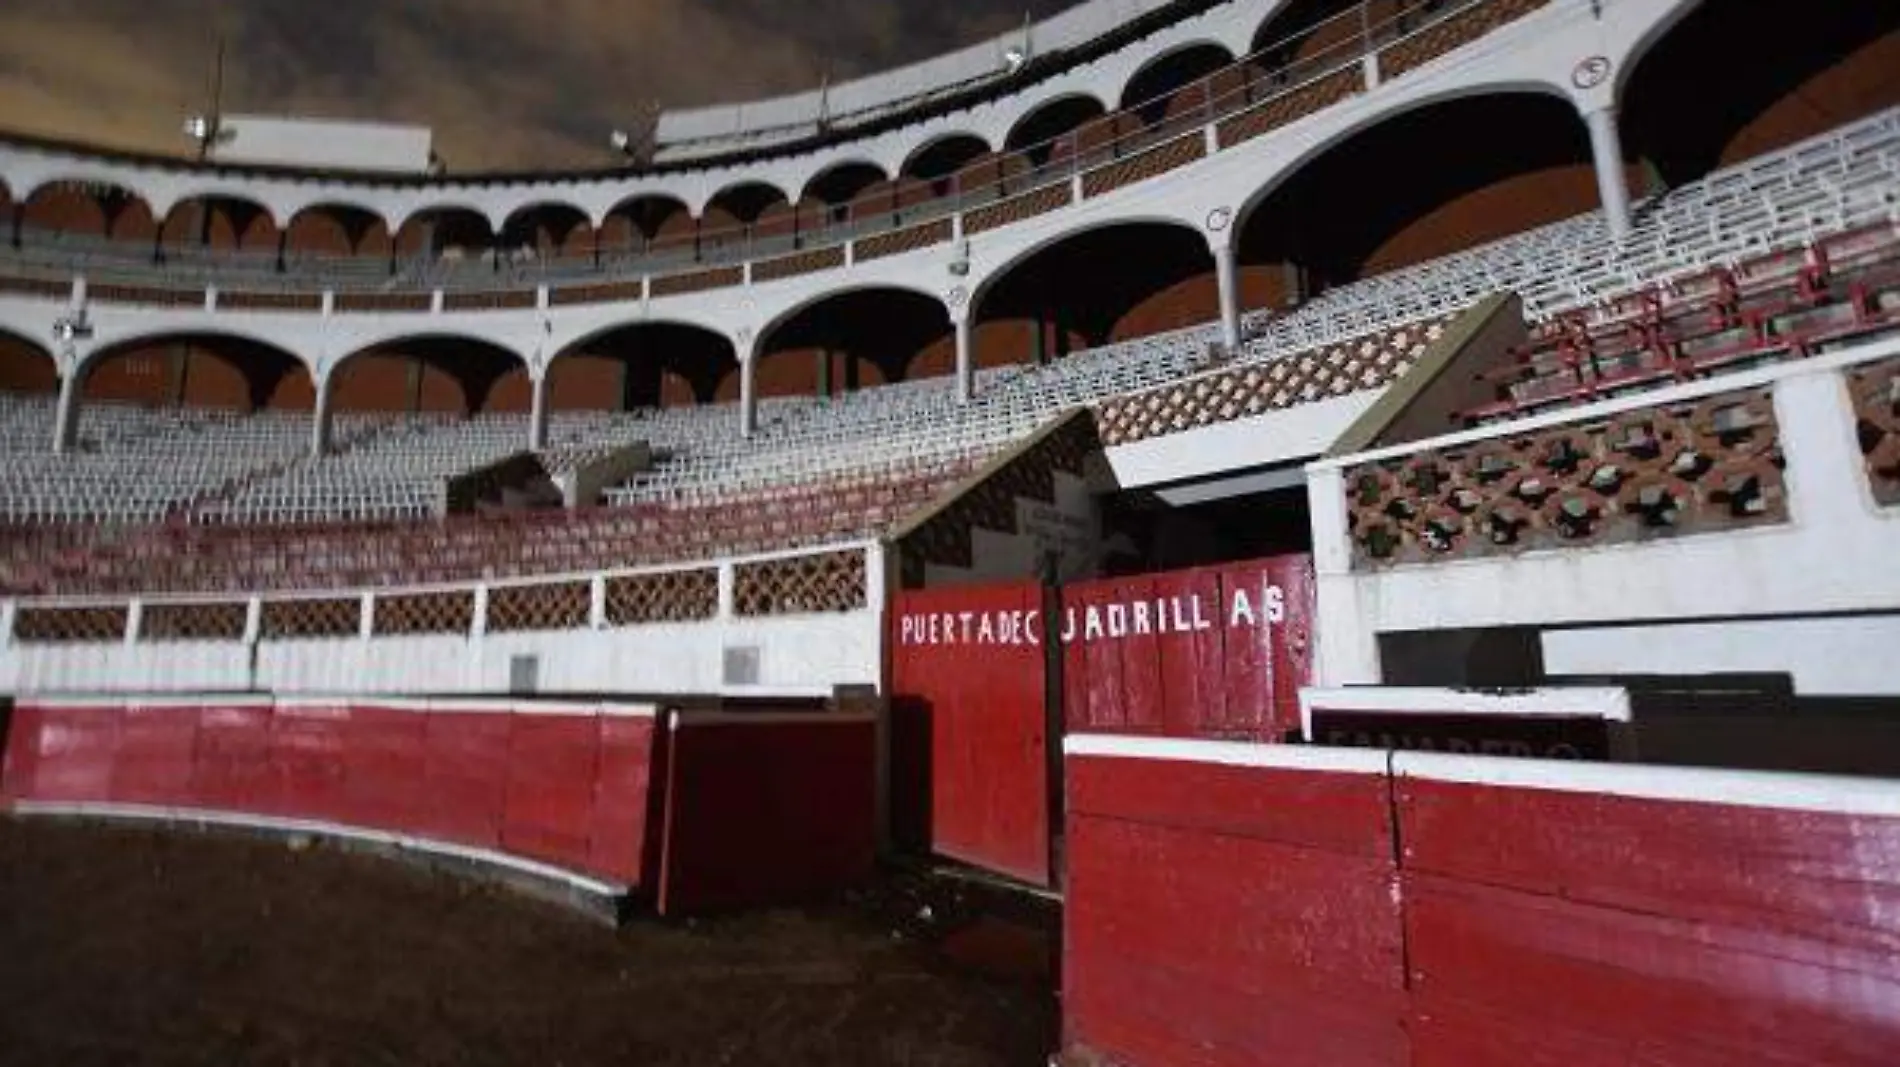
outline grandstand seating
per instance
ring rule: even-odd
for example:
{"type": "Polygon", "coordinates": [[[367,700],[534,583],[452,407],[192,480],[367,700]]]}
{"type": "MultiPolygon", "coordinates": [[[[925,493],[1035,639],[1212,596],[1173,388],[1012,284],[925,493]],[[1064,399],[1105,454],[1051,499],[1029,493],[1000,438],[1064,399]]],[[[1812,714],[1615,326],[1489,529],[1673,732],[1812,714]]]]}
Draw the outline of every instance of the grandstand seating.
{"type": "MultiPolygon", "coordinates": [[[[641,521],[668,515],[712,529],[736,523],[731,536],[620,537],[616,510],[578,517],[554,566],[611,565],[796,543],[800,538],[876,532],[868,515],[765,537],[755,531],[761,493],[777,499],[801,486],[894,487],[899,500],[981,460],[1059,413],[1209,371],[1381,345],[1387,332],[1457,311],[1498,290],[1522,295],[1535,340],[1497,377],[1500,402],[1470,415],[1489,420],[1624,389],[1720,370],[1768,351],[1798,352],[1844,332],[1884,328],[1900,317],[1895,220],[1900,203],[1900,108],[1724,170],[1639,205],[1634,232],[1618,243],[1596,212],[1328,291],[1283,315],[1247,317],[1241,350],[1214,368],[1217,325],[1205,325],[1087,351],[1045,366],[985,370],[970,405],[958,405],[951,383],[941,378],[870,389],[835,399],[785,398],[761,403],[758,434],[742,439],[733,404],[630,413],[553,413],[549,446],[557,450],[646,440],[658,464],[606,496],[641,521]]],[[[272,413],[249,417],[88,405],[76,455],[48,456],[52,413],[49,401],[14,398],[0,421],[0,522],[137,524],[187,517],[198,523],[384,522],[438,514],[443,478],[513,452],[526,437],[525,415],[458,418],[337,416],[338,455],[308,460],[309,416],[272,413]]],[[[264,552],[281,565],[212,576],[181,570],[178,589],[256,579],[269,588],[424,575],[526,573],[541,564],[501,536],[492,561],[437,565],[422,551],[419,569],[312,567],[264,552]]],[[[325,544],[375,536],[395,560],[433,529],[356,526],[334,528],[325,544]]],[[[34,589],[131,588],[144,576],[135,569],[86,582],[34,580],[34,589]]],[[[273,545],[278,534],[260,530],[230,535],[273,545]]]]}

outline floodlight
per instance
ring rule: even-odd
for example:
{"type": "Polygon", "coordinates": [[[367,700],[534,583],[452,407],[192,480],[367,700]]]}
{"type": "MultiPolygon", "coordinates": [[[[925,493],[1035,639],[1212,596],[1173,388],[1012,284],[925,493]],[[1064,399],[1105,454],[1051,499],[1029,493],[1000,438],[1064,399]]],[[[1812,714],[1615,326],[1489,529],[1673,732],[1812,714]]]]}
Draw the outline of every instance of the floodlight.
{"type": "Polygon", "coordinates": [[[204,142],[210,138],[212,130],[211,120],[201,115],[195,115],[186,119],[183,125],[185,135],[199,142],[204,142]]]}
{"type": "Polygon", "coordinates": [[[624,153],[629,151],[632,143],[631,135],[623,129],[613,129],[609,136],[609,143],[613,150],[624,153]]]}
{"type": "Polygon", "coordinates": [[[1027,52],[1020,46],[1012,46],[1005,51],[1003,57],[1008,73],[1013,74],[1019,71],[1027,59],[1027,52]]]}

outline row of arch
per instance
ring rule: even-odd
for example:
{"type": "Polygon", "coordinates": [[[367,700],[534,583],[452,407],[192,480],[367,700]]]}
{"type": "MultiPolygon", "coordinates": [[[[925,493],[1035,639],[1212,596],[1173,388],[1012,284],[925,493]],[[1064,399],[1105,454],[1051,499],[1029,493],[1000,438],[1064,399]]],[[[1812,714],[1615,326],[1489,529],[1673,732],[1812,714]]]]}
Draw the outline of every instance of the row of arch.
{"type": "MultiPolygon", "coordinates": [[[[1597,207],[1589,140],[1573,109],[1556,97],[1525,92],[1444,100],[1371,126],[1329,148],[1281,182],[1237,221],[1236,257],[1242,306],[1282,308],[1331,287],[1529,229],[1597,207]],[[1362,188],[1375,175],[1377,196],[1341,197],[1340,190],[1362,188]]],[[[1732,0],[1691,14],[1636,73],[1632,84],[1669,104],[1629,115],[1625,125],[1657,148],[1633,159],[1631,180],[1676,183],[1900,102],[1900,15],[1893,9],[1843,8],[1782,26],[1772,0],[1732,0]],[[1739,55],[1732,31],[1736,23],[1763,31],[1759,46],[1739,55]],[[1720,86],[1718,92],[1674,92],[1685,85],[1720,86]]],[[[991,275],[975,296],[972,362],[978,367],[1056,359],[1071,350],[1208,321],[1220,313],[1211,255],[1201,234],[1175,222],[1127,222],[1063,236],[991,275]]],[[[903,290],[877,289],[828,294],[788,313],[761,337],[755,384],[758,396],[822,393],[952,372],[956,360],[948,312],[936,298],[903,290]]],[[[570,347],[555,361],[549,400],[557,407],[633,407],[730,399],[737,394],[735,351],[725,335],[686,324],[649,323],[610,331],[570,347]]],[[[232,338],[153,338],[101,354],[87,380],[89,396],[258,408],[306,404],[308,373],[296,356],[232,338]],[[139,359],[143,384],[127,384],[113,364],[139,359]]],[[[477,339],[418,338],[359,354],[348,375],[373,384],[343,387],[338,403],[378,410],[511,410],[523,404],[521,357],[477,339]]],[[[15,337],[0,388],[53,388],[57,381],[43,346],[15,337]]]]}
{"type": "Polygon", "coordinates": [[[401,218],[387,218],[369,207],[341,201],[311,205],[282,220],[264,203],[228,193],[192,196],[170,206],[161,219],[133,190],[115,185],[57,179],[14,191],[0,181],[0,206],[10,211],[15,246],[28,235],[74,233],[150,244],[154,260],[168,251],[196,247],[274,255],[280,263],[306,256],[402,257],[428,252],[503,253],[524,258],[599,258],[604,250],[662,251],[739,238],[793,238],[843,222],[898,214],[959,187],[1001,187],[1048,164],[1101,150],[1144,128],[1202,110],[1212,98],[1281,76],[1293,64],[1327,54],[1361,31],[1363,20],[1341,16],[1364,6],[1367,20],[1382,22],[1442,6],[1434,0],[1290,0],[1256,28],[1246,61],[1215,40],[1185,42],[1147,60],[1125,81],[1119,100],[1108,100],[1082,89],[1043,100],[1014,123],[998,144],[975,132],[949,132],[916,148],[893,172],[864,158],[830,164],[795,192],[758,178],[738,181],[715,192],[698,210],[679,197],[645,192],[622,201],[597,218],[575,203],[550,198],[522,205],[500,218],[469,205],[445,204],[427,207],[401,218]]]}

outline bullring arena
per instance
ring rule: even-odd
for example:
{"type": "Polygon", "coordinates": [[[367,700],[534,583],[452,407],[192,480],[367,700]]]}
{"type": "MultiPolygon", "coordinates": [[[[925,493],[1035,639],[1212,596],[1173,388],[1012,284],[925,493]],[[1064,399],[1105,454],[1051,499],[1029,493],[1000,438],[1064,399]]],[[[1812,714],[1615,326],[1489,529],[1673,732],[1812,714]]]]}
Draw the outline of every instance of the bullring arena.
{"type": "Polygon", "coordinates": [[[1889,1065],[1900,1061],[1900,131],[1900,8],[1845,0],[1094,0],[961,51],[810,94],[662,114],[640,158],[585,172],[466,174],[146,156],[23,136],[0,137],[0,804],[0,1059],[7,1062],[834,1063],[1153,1065],[1889,1065]]]}

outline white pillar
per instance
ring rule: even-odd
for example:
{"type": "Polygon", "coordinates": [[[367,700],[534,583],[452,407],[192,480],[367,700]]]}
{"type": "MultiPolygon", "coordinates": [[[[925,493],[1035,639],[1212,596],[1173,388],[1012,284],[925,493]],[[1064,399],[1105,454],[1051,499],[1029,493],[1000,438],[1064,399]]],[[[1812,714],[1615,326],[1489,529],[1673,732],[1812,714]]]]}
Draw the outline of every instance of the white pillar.
{"type": "Polygon", "coordinates": [[[1601,203],[1611,235],[1620,243],[1628,234],[1631,227],[1630,204],[1616,113],[1614,107],[1604,107],[1585,113],[1585,119],[1589,132],[1601,203]]]}
{"type": "Polygon", "coordinates": [[[740,360],[741,414],[740,430],[742,437],[752,437],[757,429],[757,400],[755,384],[755,373],[756,355],[748,350],[740,360]]]}
{"type": "Polygon", "coordinates": [[[1238,292],[1236,254],[1231,242],[1226,240],[1215,240],[1210,243],[1216,267],[1222,331],[1222,341],[1230,356],[1237,351],[1240,341],[1240,304],[1238,292]]]}
{"type": "Polygon", "coordinates": [[[77,435],[81,388],[81,370],[76,364],[61,377],[52,447],[55,453],[64,453],[70,449],[77,435]]]}
{"type": "Polygon", "coordinates": [[[954,318],[956,357],[956,380],[957,398],[960,403],[968,403],[974,397],[974,376],[972,342],[972,325],[967,314],[954,318]]]}
{"type": "Polygon", "coordinates": [[[327,374],[316,380],[312,433],[312,454],[317,457],[324,456],[331,448],[331,399],[330,380],[327,374]]]}
{"type": "Polygon", "coordinates": [[[538,451],[546,448],[548,439],[548,412],[547,408],[549,383],[549,375],[545,369],[531,378],[532,402],[528,445],[528,449],[538,451]]]}

